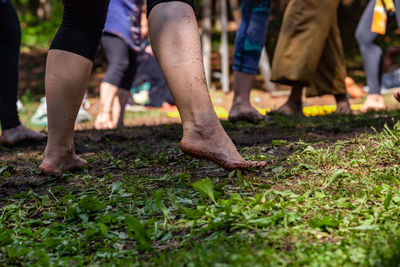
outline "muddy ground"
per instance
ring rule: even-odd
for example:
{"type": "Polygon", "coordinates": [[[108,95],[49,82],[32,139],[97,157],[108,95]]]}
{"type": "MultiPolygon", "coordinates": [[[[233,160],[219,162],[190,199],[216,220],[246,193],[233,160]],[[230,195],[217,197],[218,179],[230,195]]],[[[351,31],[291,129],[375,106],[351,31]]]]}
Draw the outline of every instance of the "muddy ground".
{"type": "MultiPolygon", "coordinates": [[[[111,173],[115,173],[153,177],[161,177],[166,174],[186,172],[195,177],[227,177],[229,173],[208,161],[193,159],[183,154],[179,149],[179,143],[182,132],[180,123],[149,126],[141,126],[105,131],[87,130],[77,131],[75,136],[76,152],[90,162],[85,170],[73,174],[67,173],[62,175],[49,177],[41,174],[37,168],[41,161],[46,141],[34,143],[25,143],[12,148],[0,147],[0,206],[6,204],[10,196],[32,189],[36,193],[43,194],[47,192],[49,186],[59,184],[74,190],[83,181],[86,174],[92,177],[103,177],[111,173]]],[[[250,159],[259,149],[265,154],[272,150],[274,154],[274,160],[282,160],[294,150],[289,147],[276,147],[276,140],[285,140],[291,142],[304,142],[324,146],[332,144],[339,140],[351,140],[359,136],[378,131],[387,123],[390,128],[400,117],[400,113],[396,111],[380,113],[370,113],[362,115],[349,116],[331,115],[311,118],[297,117],[289,118],[277,116],[270,122],[257,125],[243,123],[233,124],[223,120],[223,124],[229,135],[245,157],[250,159]]],[[[265,178],[268,184],[268,169],[256,171],[258,177],[265,178]]]]}

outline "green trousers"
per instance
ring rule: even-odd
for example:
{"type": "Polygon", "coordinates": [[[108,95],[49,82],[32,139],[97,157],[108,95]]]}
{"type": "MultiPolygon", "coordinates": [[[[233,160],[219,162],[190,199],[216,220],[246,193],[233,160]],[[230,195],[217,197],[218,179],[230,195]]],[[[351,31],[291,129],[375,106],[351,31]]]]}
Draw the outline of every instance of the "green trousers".
{"type": "Polygon", "coordinates": [[[318,96],[326,94],[346,94],[346,89],[344,81],[346,76],[346,70],[342,43],[338,26],[337,11],[340,0],[291,0],[285,12],[272,64],[272,80],[276,82],[291,85],[295,83],[300,83],[307,87],[307,96],[318,96]]]}

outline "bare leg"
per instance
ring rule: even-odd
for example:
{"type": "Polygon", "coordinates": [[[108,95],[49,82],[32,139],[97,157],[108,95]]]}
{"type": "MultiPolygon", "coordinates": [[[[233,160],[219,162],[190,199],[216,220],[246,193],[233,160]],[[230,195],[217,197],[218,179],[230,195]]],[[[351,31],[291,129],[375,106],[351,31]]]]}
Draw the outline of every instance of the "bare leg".
{"type": "Polygon", "coordinates": [[[363,104],[360,110],[362,112],[366,112],[371,110],[375,111],[384,110],[386,109],[385,101],[383,96],[379,94],[369,94],[367,97],[366,101],[363,104]]]}
{"type": "Polygon", "coordinates": [[[355,82],[352,78],[348,77],[345,78],[346,92],[353,98],[360,98],[365,95],[367,95],[367,93],[361,89],[361,87],[355,83],[355,82]]]}
{"type": "Polygon", "coordinates": [[[338,95],[334,95],[337,105],[336,113],[341,114],[348,114],[348,115],[352,114],[351,106],[347,97],[345,94],[340,94],[338,95]]]}
{"type": "Polygon", "coordinates": [[[116,127],[116,123],[113,122],[113,104],[118,94],[118,88],[111,84],[106,82],[102,82],[100,86],[100,106],[98,114],[95,121],[94,126],[97,129],[111,129],[116,127]]]}
{"type": "Polygon", "coordinates": [[[302,97],[303,85],[298,84],[293,86],[289,98],[286,103],[275,111],[273,112],[275,113],[283,115],[302,115],[302,97]]]}
{"type": "Polygon", "coordinates": [[[254,79],[254,75],[249,74],[237,71],[234,71],[234,97],[231,109],[229,113],[229,121],[236,121],[241,120],[248,121],[254,123],[260,122],[264,117],[251,105],[250,100],[250,93],[253,83],[254,79]]]}
{"type": "Polygon", "coordinates": [[[394,93],[394,97],[399,103],[400,101],[400,91],[396,91],[398,92],[394,93]]]}
{"type": "Polygon", "coordinates": [[[125,107],[128,101],[128,100],[130,93],[128,90],[120,89],[118,92],[119,114],[118,112],[117,121],[117,126],[119,127],[123,127],[124,125],[124,121],[125,107]]]}
{"type": "Polygon", "coordinates": [[[48,139],[43,161],[39,168],[43,173],[50,174],[56,174],[64,171],[82,168],[87,162],[75,154],[73,138],[75,120],[83,98],[92,66],[92,61],[76,54],[65,51],[57,50],[50,50],[48,54],[45,80],[48,116],[48,139]]]}
{"type": "Polygon", "coordinates": [[[22,125],[17,126],[17,127],[5,130],[2,131],[2,135],[0,137],[0,144],[3,145],[8,146],[12,146],[22,142],[29,141],[35,141],[44,140],[46,137],[46,135],[39,133],[36,132],[27,128],[22,125]]]}
{"type": "Polygon", "coordinates": [[[149,32],[153,50],[162,70],[180,113],[183,125],[183,136],[180,149],[191,156],[208,159],[227,169],[242,169],[265,166],[266,162],[250,162],[243,159],[221,125],[213,109],[210,97],[208,93],[202,58],[200,41],[197,22],[191,7],[184,2],[165,2],[155,6],[149,15],[149,32]]]}

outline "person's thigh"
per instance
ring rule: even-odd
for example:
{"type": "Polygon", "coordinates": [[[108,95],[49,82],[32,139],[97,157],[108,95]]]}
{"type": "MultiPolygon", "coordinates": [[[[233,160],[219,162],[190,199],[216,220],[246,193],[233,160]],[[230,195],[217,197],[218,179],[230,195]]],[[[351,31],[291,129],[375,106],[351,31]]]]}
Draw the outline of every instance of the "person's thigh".
{"type": "Polygon", "coordinates": [[[374,14],[374,10],[376,2],[376,0],[371,0],[364,11],[357,26],[355,36],[360,46],[361,45],[367,45],[374,42],[379,36],[380,35],[371,31],[372,23],[374,14]]]}
{"type": "Polygon", "coordinates": [[[77,54],[87,58],[93,61],[95,56],[107,15],[109,0],[63,0],[64,8],[63,21],[51,45],[50,49],[59,49],[77,54]]]}
{"type": "Polygon", "coordinates": [[[105,78],[104,76],[103,82],[107,82],[119,88],[129,89],[131,84],[127,85],[123,82],[129,68],[131,64],[131,59],[129,51],[131,49],[122,38],[112,34],[104,33],[101,39],[101,45],[105,52],[108,63],[105,78]]]}

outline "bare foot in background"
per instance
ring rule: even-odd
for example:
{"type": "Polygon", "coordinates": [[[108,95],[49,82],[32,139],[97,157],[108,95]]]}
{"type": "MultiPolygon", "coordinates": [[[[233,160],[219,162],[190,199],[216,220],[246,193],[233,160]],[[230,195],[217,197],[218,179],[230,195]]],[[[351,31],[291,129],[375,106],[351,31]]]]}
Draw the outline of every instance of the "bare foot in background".
{"type": "Polygon", "coordinates": [[[349,94],[351,98],[360,98],[368,94],[366,93],[368,92],[363,91],[361,87],[355,83],[355,82],[352,78],[348,77],[346,77],[345,80],[346,90],[347,94],[349,94]]]}
{"type": "Polygon", "coordinates": [[[398,92],[394,93],[394,97],[399,103],[400,101],[400,91],[396,91],[398,92]]]}
{"type": "Polygon", "coordinates": [[[266,166],[266,162],[247,161],[240,155],[232,141],[227,135],[221,125],[214,125],[216,126],[208,125],[201,127],[198,126],[184,129],[184,133],[181,142],[181,147],[182,151],[191,156],[197,158],[202,158],[210,160],[227,170],[245,169],[256,168],[262,168],[266,166]]]}
{"type": "Polygon", "coordinates": [[[363,104],[360,110],[360,111],[364,113],[368,111],[374,111],[385,110],[386,108],[386,107],[383,95],[375,94],[372,94],[368,95],[366,100],[363,104]]]}
{"type": "Polygon", "coordinates": [[[292,101],[289,99],[286,103],[273,112],[275,114],[285,115],[287,116],[298,115],[303,115],[302,104],[300,100],[300,102],[296,102],[292,101]]]}
{"type": "Polygon", "coordinates": [[[99,130],[112,129],[116,127],[116,126],[113,121],[112,114],[108,112],[99,112],[94,123],[94,125],[95,129],[99,130]]]}
{"type": "Polygon", "coordinates": [[[35,141],[44,140],[46,137],[46,135],[39,133],[36,132],[27,128],[22,125],[17,126],[17,127],[5,130],[2,131],[2,135],[0,137],[0,144],[3,145],[8,146],[12,146],[25,141],[35,141]]]}
{"type": "Polygon", "coordinates": [[[233,104],[231,109],[229,113],[229,121],[233,122],[238,121],[247,121],[251,123],[258,123],[263,120],[263,115],[258,112],[255,108],[250,105],[245,105],[233,104]]]}
{"type": "Polygon", "coordinates": [[[279,114],[289,116],[295,115],[300,116],[304,115],[303,114],[302,99],[303,85],[301,84],[295,84],[292,88],[288,99],[285,104],[273,112],[275,114],[279,114]]]}
{"type": "Polygon", "coordinates": [[[336,100],[337,106],[336,113],[341,114],[345,114],[349,115],[353,113],[352,112],[350,104],[348,99],[346,95],[334,95],[334,96],[336,100]]]}

